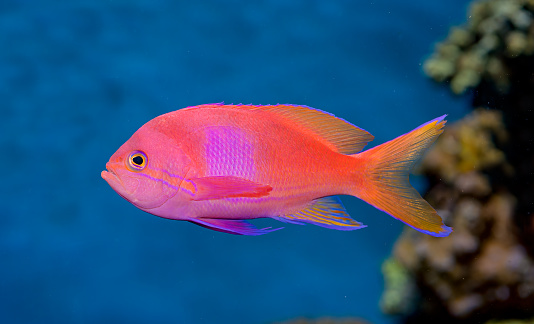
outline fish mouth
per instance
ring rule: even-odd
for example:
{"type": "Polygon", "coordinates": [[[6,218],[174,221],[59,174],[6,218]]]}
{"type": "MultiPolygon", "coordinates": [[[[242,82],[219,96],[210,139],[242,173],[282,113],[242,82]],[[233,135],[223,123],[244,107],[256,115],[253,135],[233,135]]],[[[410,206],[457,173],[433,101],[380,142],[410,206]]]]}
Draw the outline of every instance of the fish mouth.
{"type": "Polygon", "coordinates": [[[106,166],[106,170],[102,171],[101,173],[101,177],[105,180],[113,187],[112,183],[117,184],[122,186],[122,183],[117,175],[114,171],[109,165],[109,163],[107,163],[106,166]]]}
{"type": "Polygon", "coordinates": [[[139,183],[137,179],[131,179],[128,177],[125,179],[120,176],[116,170],[116,168],[120,168],[121,163],[109,162],[105,164],[107,169],[101,172],[101,177],[122,197],[129,201],[132,199],[132,195],[135,191],[139,183]],[[124,179],[127,182],[123,182],[124,179]]]}
{"type": "Polygon", "coordinates": [[[105,170],[101,172],[101,177],[109,183],[109,182],[114,181],[114,182],[119,180],[118,179],[116,175],[110,171],[106,170],[105,170]]]}

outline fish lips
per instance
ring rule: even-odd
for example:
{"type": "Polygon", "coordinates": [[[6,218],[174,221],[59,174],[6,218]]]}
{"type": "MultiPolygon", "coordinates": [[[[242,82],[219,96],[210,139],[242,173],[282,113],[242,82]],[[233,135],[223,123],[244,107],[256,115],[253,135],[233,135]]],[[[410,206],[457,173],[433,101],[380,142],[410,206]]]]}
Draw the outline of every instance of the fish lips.
{"type": "Polygon", "coordinates": [[[155,196],[147,195],[143,192],[138,192],[140,180],[130,175],[128,171],[124,170],[121,162],[107,162],[106,167],[107,171],[102,171],[101,174],[102,178],[107,181],[110,186],[123,198],[142,210],[147,211],[161,206],[176,194],[176,190],[165,195],[159,192],[155,196]]]}
{"type": "Polygon", "coordinates": [[[101,172],[101,177],[108,182],[108,183],[120,196],[129,201],[132,201],[127,197],[131,197],[137,188],[139,184],[138,180],[135,181],[135,185],[129,186],[131,190],[127,190],[126,186],[118,175],[114,167],[114,163],[107,162],[106,167],[107,171],[105,170],[101,172]]]}

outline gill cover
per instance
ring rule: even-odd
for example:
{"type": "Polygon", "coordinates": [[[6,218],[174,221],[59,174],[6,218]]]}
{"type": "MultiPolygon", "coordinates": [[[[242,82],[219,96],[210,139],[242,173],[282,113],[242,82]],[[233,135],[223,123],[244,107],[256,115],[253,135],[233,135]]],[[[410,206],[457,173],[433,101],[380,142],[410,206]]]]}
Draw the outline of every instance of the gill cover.
{"type": "Polygon", "coordinates": [[[191,161],[174,140],[162,133],[145,124],[126,142],[113,154],[106,166],[109,172],[102,172],[102,176],[117,193],[140,209],[146,210],[159,207],[176,195],[181,183],[190,167],[191,161]]]}

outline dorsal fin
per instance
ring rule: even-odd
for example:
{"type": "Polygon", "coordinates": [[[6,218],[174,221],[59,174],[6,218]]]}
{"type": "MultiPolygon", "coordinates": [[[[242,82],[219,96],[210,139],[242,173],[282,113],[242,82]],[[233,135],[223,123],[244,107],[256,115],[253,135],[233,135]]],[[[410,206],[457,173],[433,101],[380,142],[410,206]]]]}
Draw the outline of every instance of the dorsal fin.
{"type": "Polygon", "coordinates": [[[325,144],[335,151],[344,154],[354,154],[359,152],[364,148],[366,144],[374,139],[372,135],[366,131],[334,115],[311,107],[299,105],[268,105],[264,106],[258,105],[225,105],[220,103],[196,106],[199,108],[223,108],[236,109],[259,110],[274,114],[290,121],[306,130],[310,131],[323,139],[325,144]]]}
{"type": "Polygon", "coordinates": [[[276,114],[292,121],[306,129],[311,131],[325,140],[327,144],[333,145],[335,150],[343,154],[354,154],[360,152],[368,142],[372,141],[374,137],[366,131],[344,120],[326,112],[306,106],[292,105],[273,105],[271,106],[248,106],[255,110],[261,110],[276,114]]]}

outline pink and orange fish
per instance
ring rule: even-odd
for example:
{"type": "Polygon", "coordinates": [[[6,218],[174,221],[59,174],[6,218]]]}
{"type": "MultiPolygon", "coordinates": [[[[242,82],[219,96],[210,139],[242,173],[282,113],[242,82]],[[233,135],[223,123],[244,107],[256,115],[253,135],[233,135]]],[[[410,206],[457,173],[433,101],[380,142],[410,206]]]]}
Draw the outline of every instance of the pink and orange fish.
{"type": "Polygon", "coordinates": [[[209,104],[182,109],[159,116],[145,124],[113,154],[101,175],[117,193],[143,211],[165,218],[188,221],[216,231],[245,235],[262,235],[278,229],[258,228],[246,220],[261,218],[270,218],[293,224],[311,224],[338,230],[354,230],[366,227],[350,217],[336,195],[351,195],[359,198],[419,231],[434,236],[448,236],[453,229],[445,226],[436,212],[409,183],[409,172],[413,165],[442,132],[445,115],[424,124],[404,135],[368,150],[362,151],[365,145],[374,138],[370,133],[328,113],[305,106],[287,105],[265,106],[209,104]]]}

